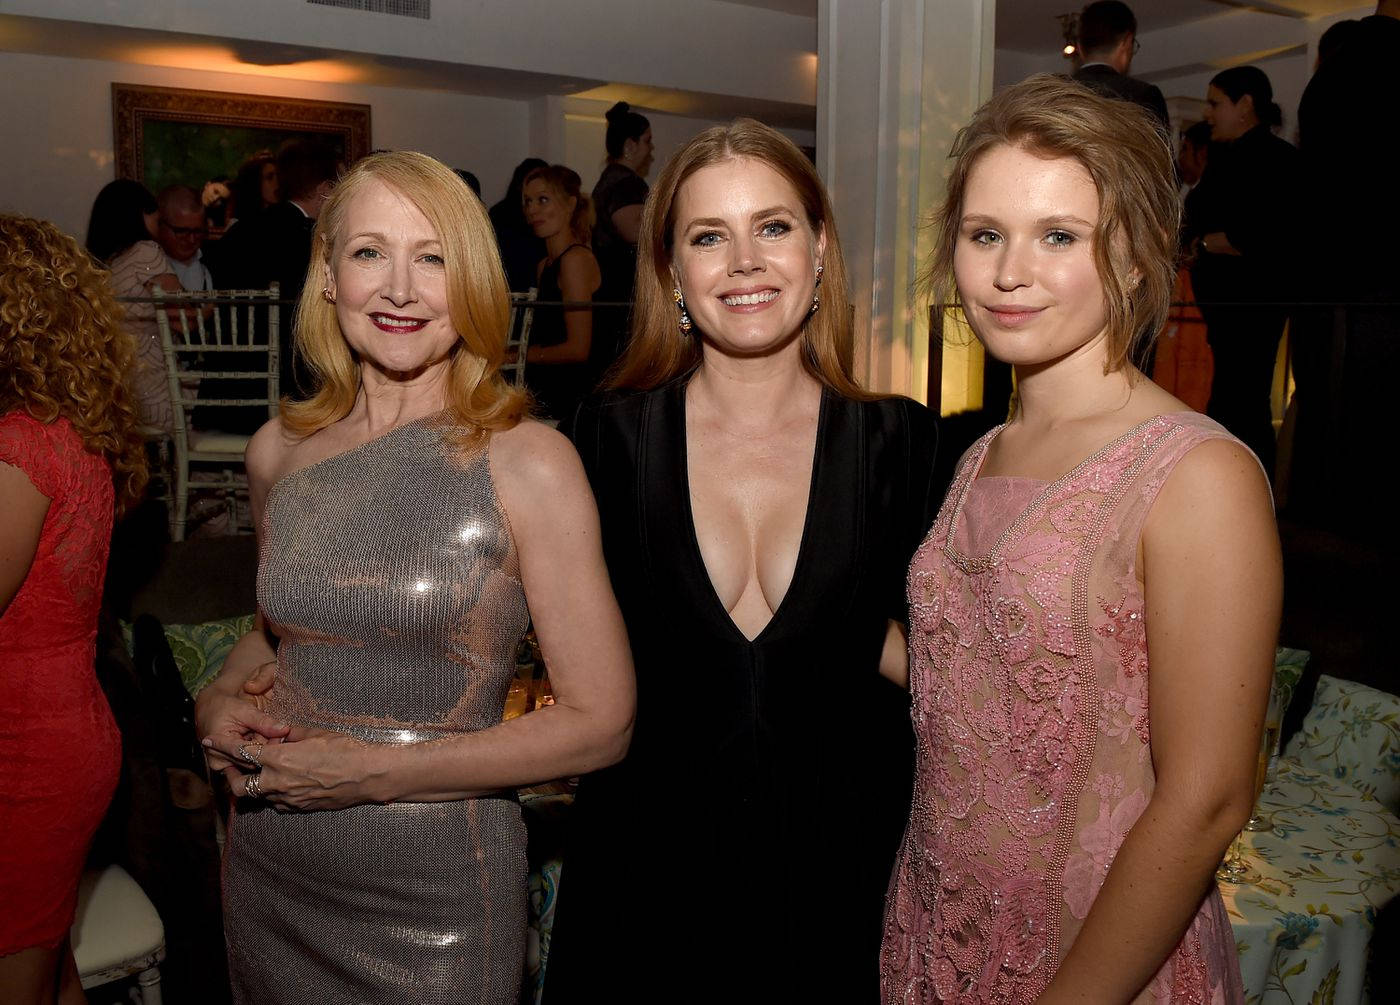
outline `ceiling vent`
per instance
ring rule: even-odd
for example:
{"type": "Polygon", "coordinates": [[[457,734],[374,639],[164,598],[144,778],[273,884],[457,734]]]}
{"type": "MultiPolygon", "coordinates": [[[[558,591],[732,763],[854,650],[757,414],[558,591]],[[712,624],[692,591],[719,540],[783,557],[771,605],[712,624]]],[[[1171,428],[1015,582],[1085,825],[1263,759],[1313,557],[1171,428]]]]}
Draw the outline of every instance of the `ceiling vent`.
{"type": "Polygon", "coordinates": [[[430,19],[431,0],[307,0],[311,4],[424,19],[430,19]]]}

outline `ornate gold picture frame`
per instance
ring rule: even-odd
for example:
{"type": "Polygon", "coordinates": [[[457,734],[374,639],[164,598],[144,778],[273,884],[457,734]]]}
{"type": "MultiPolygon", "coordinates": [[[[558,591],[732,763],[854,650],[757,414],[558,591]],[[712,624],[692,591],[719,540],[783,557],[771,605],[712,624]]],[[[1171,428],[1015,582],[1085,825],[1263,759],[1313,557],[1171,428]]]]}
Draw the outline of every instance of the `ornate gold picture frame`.
{"type": "Polygon", "coordinates": [[[273,149],[289,138],[316,138],[339,152],[348,165],[371,150],[371,109],[369,105],[304,99],[113,83],[112,92],[116,176],[140,180],[154,193],[175,182],[199,188],[208,181],[232,178],[244,160],[259,150],[273,149]]]}

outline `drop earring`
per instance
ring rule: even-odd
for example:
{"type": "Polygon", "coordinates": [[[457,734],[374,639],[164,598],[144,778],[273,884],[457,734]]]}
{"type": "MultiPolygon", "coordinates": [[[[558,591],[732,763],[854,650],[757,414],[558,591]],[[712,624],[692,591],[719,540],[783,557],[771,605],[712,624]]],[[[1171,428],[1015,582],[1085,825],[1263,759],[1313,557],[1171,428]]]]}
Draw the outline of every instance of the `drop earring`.
{"type": "Polygon", "coordinates": [[[673,287],[673,298],[679,311],[678,325],[682,338],[689,336],[693,327],[693,323],[687,312],[682,292],[679,287],[673,287]]]}
{"type": "Polygon", "coordinates": [[[819,264],[816,268],[816,277],[811,306],[809,312],[809,317],[817,312],[820,306],[819,291],[824,270],[823,266],[819,264]]]}
{"type": "Polygon", "coordinates": [[[323,297],[327,303],[334,304],[336,301],[334,296],[330,291],[328,286],[323,288],[323,297]]]}

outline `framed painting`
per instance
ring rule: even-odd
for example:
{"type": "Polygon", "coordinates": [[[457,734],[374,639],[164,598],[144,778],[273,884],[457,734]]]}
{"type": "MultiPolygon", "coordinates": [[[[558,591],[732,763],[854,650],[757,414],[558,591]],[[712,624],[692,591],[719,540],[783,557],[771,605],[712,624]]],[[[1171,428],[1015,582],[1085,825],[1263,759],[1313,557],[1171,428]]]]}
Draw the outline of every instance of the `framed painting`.
{"type": "Polygon", "coordinates": [[[153,194],[172,184],[187,184],[200,191],[206,183],[233,180],[243,162],[258,151],[273,150],[290,138],[316,139],[337,152],[348,165],[371,150],[371,112],[370,105],[113,83],[112,90],[116,176],[142,181],[153,194]]]}

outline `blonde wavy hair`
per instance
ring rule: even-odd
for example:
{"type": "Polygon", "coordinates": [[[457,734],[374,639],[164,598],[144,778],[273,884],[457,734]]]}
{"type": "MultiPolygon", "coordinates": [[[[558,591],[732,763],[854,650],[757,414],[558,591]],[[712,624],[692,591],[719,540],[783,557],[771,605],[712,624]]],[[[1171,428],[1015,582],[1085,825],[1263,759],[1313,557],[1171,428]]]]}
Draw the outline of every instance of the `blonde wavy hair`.
{"type": "Polygon", "coordinates": [[[671,271],[675,224],[675,207],[681,187],[698,169],[728,160],[751,159],[774,169],[793,187],[813,235],[825,233],[820,311],[808,317],[801,334],[803,367],[821,383],[849,399],[868,400],[880,397],[861,388],[853,375],[853,325],[846,270],[829,197],[811,161],[782,133],[753,119],[740,118],[727,125],[711,127],[690,140],[664,167],[645,204],[639,233],[635,298],[631,339],[626,352],[604,383],[607,387],[645,390],[655,388],[694,369],[702,359],[699,336],[682,337],[678,330],[678,310],[672,297],[673,279],[671,271]]]}
{"type": "Polygon", "coordinates": [[[314,376],[314,390],[306,401],[282,400],[282,424],[295,435],[309,435],[347,416],[360,390],[360,362],[340,331],[335,307],[323,294],[352,201],[370,182],[380,181],[414,205],[429,221],[442,244],[450,320],[460,339],[451,352],[447,382],[447,413],[456,424],[471,430],[466,439],[477,440],[487,432],[512,428],[526,413],[526,395],[507,384],[498,371],[504,359],[511,312],[509,294],[493,231],[483,204],[451,169],[429,156],[414,152],[385,152],[361,159],[341,180],[319,214],[314,231],[312,257],[298,309],[294,334],[295,346],[314,376]]]}
{"type": "Polygon", "coordinates": [[[45,424],[65,417],[88,451],[107,459],[113,478],[118,515],[141,498],[149,475],[137,401],[126,380],[135,367],[135,349],[124,323],[124,313],[111,291],[107,273],[71,238],[46,221],[0,213],[0,414],[20,411],[45,424]]]}
{"type": "Polygon", "coordinates": [[[934,304],[960,305],[953,268],[968,179],[980,156],[999,146],[1015,146],[1048,157],[1072,157],[1084,166],[1094,181],[1101,206],[1093,237],[1093,254],[1108,310],[1106,373],[1124,368],[1137,349],[1155,337],[1166,320],[1174,286],[1180,213],[1170,142],[1149,113],[1133,103],[1101,97],[1082,85],[1057,75],[1041,74],[1006,88],[984,104],[957,136],[951,152],[953,163],[944,200],[934,219],[937,238],[922,285],[934,304]]]}

